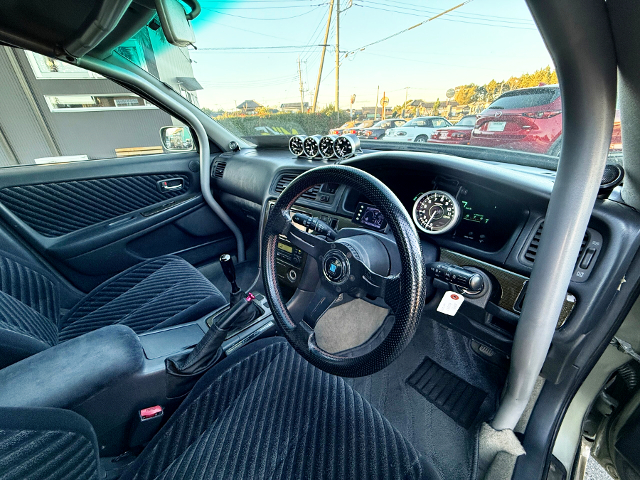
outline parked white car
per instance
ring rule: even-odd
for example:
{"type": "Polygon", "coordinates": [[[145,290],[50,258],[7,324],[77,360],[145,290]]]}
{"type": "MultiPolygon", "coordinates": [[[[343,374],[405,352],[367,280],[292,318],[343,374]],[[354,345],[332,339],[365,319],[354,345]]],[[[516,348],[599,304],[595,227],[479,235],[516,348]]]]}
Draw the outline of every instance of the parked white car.
{"type": "Polygon", "coordinates": [[[427,117],[416,117],[411,120],[401,127],[393,128],[386,131],[384,141],[397,142],[409,142],[426,143],[430,136],[437,129],[452,126],[450,122],[443,117],[437,116],[431,116],[427,117]]]}

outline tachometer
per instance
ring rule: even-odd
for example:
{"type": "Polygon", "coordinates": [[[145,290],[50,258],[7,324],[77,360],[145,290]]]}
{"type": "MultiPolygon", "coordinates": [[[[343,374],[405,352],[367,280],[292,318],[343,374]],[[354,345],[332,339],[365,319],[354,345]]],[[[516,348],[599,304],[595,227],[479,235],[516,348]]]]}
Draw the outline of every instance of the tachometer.
{"type": "Polygon", "coordinates": [[[416,225],[419,229],[429,234],[443,234],[453,229],[459,222],[461,215],[461,208],[457,200],[449,193],[439,190],[433,190],[420,195],[416,200],[413,209],[413,218],[416,225]]]}

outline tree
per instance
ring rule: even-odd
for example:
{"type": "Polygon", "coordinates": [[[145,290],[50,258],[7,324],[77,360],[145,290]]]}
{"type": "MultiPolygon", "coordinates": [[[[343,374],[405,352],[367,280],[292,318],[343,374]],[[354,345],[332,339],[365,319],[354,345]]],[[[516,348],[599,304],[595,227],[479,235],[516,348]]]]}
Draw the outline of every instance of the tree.
{"type": "Polygon", "coordinates": [[[324,108],[319,111],[319,113],[326,115],[331,115],[331,113],[333,113],[335,109],[335,107],[333,103],[327,104],[324,108]]]}
{"type": "Polygon", "coordinates": [[[457,88],[454,96],[454,100],[460,105],[466,105],[471,102],[476,91],[477,86],[474,84],[470,84],[468,85],[464,85],[457,88]]]}
{"type": "Polygon", "coordinates": [[[493,79],[486,85],[487,94],[492,97],[495,95],[498,88],[499,87],[497,82],[493,79]]]}
{"type": "Polygon", "coordinates": [[[265,117],[271,113],[269,108],[265,106],[261,106],[256,109],[256,114],[261,117],[265,117]]]}
{"type": "Polygon", "coordinates": [[[391,112],[396,114],[396,116],[400,117],[404,111],[405,115],[415,116],[416,112],[416,107],[412,106],[413,100],[409,99],[401,104],[394,107],[391,112]]]}
{"type": "Polygon", "coordinates": [[[487,87],[483,85],[484,86],[478,86],[476,89],[472,98],[472,102],[483,102],[487,101],[488,91],[487,92],[487,87]]]}
{"type": "Polygon", "coordinates": [[[434,104],[431,112],[433,116],[435,116],[439,115],[439,110],[441,103],[438,97],[436,101],[434,104]]]}

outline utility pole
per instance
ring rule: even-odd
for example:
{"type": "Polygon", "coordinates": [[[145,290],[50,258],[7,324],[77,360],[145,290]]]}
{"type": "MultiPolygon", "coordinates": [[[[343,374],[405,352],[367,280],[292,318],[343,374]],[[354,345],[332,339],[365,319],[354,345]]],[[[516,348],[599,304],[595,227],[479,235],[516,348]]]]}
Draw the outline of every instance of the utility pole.
{"type": "Polygon", "coordinates": [[[316,112],[317,102],[323,67],[324,60],[330,27],[333,9],[334,0],[331,0],[330,5],[325,34],[323,44],[318,75],[316,85],[314,96],[312,111],[314,113],[316,112]]]}
{"type": "Polygon", "coordinates": [[[405,116],[405,110],[407,105],[408,97],[408,89],[411,87],[405,87],[406,92],[405,97],[405,103],[403,104],[402,117],[403,119],[405,116]]]}
{"type": "Polygon", "coordinates": [[[336,4],[336,47],[335,51],[336,57],[336,67],[335,69],[336,73],[335,82],[336,80],[335,89],[335,110],[337,113],[337,120],[339,123],[339,62],[340,58],[339,47],[339,38],[340,26],[339,22],[340,8],[340,0],[335,0],[336,4]]]}
{"type": "Polygon", "coordinates": [[[374,122],[377,121],[377,111],[379,99],[379,85],[377,88],[377,93],[375,106],[374,115],[374,122]]]}
{"type": "Polygon", "coordinates": [[[303,83],[301,75],[301,70],[300,57],[299,55],[298,62],[299,77],[300,85],[301,103],[300,105],[301,109],[301,113],[304,113],[304,96],[303,83]]]}
{"type": "Polygon", "coordinates": [[[385,99],[387,98],[386,96],[386,92],[383,92],[382,113],[382,120],[385,120],[386,116],[386,106],[385,99]]]}

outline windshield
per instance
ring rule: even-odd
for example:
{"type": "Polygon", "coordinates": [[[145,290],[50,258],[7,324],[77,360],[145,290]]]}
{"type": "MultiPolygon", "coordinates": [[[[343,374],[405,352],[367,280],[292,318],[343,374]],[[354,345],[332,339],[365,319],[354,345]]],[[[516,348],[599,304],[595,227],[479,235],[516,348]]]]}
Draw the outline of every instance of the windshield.
{"type": "MultiPolygon", "coordinates": [[[[500,161],[510,161],[505,151],[558,156],[562,145],[562,106],[554,65],[524,1],[498,0],[459,3],[448,0],[409,3],[384,0],[369,3],[362,0],[201,0],[202,12],[192,22],[197,44],[182,49],[168,44],[157,21],[149,24],[116,51],[166,83],[233,134],[259,146],[265,137],[281,137],[284,148],[292,135],[324,135],[373,126],[385,128],[385,135],[361,135],[361,145],[364,150],[386,149],[421,150],[455,148],[455,154],[464,155],[460,146],[468,146],[468,156],[500,157],[500,161]],[[474,127],[469,135],[433,135],[435,129],[454,125],[474,127]],[[479,40],[472,50],[467,42],[470,35],[479,40]]],[[[613,130],[612,153],[621,154],[620,125],[618,121],[613,130]]]]}
{"type": "Polygon", "coordinates": [[[458,126],[474,126],[476,121],[476,117],[474,116],[466,116],[468,117],[463,117],[460,121],[455,124],[458,126]]]}
{"type": "Polygon", "coordinates": [[[425,126],[431,123],[429,119],[419,118],[414,118],[408,122],[404,125],[405,127],[424,126],[425,126]]]}

